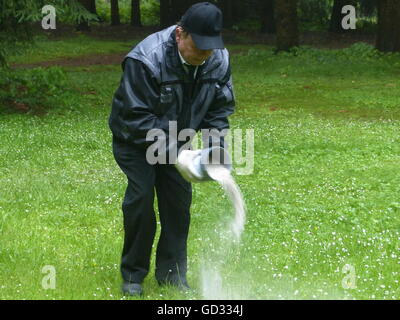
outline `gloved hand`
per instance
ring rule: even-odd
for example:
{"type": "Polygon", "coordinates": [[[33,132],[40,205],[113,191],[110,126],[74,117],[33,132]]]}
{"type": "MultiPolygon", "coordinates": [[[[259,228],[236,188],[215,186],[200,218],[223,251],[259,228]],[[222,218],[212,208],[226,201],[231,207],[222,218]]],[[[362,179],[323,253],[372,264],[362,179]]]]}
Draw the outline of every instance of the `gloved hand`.
{"type": "Polygon", "coordinates": [[[181,175],[189,182],[198,182],[203,180],[203,175],[200,169],[200,162],[201,154],[202,150],[184,150],[179,153],[177,160],[176,166],[181,175]]]}
{"type": "Polygon", "coordinates": [[[185,179],[189,182],[198,182],[205,181],[214,180],[214,177],[210,176],[208,173],[211,168],[215,168],[215,166],[221,166],[225,168],[230,171],[232,170],[232,167],[229,155],[226,150],[220,147],[213,147],[199,150],[184,150],[179,153],[177,160],[176,166],[178,170],[185,179]]]}

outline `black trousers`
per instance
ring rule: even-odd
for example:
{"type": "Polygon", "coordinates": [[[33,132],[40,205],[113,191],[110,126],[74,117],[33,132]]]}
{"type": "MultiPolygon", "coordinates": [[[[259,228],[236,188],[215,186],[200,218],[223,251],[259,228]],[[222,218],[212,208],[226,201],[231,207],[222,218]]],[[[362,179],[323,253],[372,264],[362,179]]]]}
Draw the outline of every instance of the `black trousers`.
{"type": "Polygon", "coordinates": [[[190,208],[192,197],[192,191],[191,184],[184,180],[173,164],[160,164],[150,165],[146,160],[146,151],[120,141],[113,138],[113,151],[116,162],[127,177],[128,183],[122,206],[124,227],[124,242],[121,261],[121,272],[124,280],[138,283],[142,283],[149,271],[152,248],[156,231],[156,218],[154,208],[155,191],[157,196],[161,230],[156,252],[156,269],[155,276],[158,281],[185,281],[187,269],[187,242],[190,220],[190,208]]]}

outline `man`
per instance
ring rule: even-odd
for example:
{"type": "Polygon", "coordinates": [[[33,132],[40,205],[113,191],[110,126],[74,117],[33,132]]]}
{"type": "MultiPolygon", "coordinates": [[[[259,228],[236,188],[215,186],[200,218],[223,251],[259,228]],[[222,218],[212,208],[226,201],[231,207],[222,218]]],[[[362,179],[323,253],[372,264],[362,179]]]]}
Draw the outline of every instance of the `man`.
{"type": "MultiPolygon", "coordinates": [[[[142,295],[142,282],[149,271],[151,252],[156,230],[156,219],[154,209],[154,188],[157,195],[161,232],[156,252],[156,268],[155,275],[159,285],[170,284],[185,290],[189,288],[186,277],[187,267],[187,240],[189,228],[192,193],[191,185],[181,177],[173,163],[163,164],[150,164],[146,158],[146,150],[153,143],[145,138],[151,129],[161,129],[168,134],[170,121],[175,121],[178,131],[187,128],[196,130],[205,129],[216,129],[220,131],[229,127],[227,116],[233,113],[234,102],[228,53],[221,38],[222,12],[211,3],[203,2],[194,5],[187,10],[179,24],[150,35],[136,46],[126,57],[123,62],[123,75],[119,87],[115,93],[109,123],[113,136],[113,151],[116,161],[127,177],[128,183],[122,207],[124,219],[124,243],[121,262],[121,271],[123,280],[122,291],[128,295],[142,295]]],[[[177,142],[169,139],[167,149],[177,142]]],[[[183,143],[178,142],[178,149],[183,143]]]]}

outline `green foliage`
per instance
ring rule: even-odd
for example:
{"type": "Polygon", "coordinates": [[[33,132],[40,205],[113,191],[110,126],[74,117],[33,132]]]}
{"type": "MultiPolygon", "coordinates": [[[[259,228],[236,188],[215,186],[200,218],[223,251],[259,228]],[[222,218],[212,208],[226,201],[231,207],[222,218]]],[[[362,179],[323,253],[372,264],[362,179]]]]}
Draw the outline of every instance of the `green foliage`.
{"type": "Polygon", "coordinates": [[[298,56],[302,56],[304,58],[310,58],[316,55],[330,57],[328,56],[339,58],[352,59],[362,61],[363,58],[370,57],[376,58],[382,55],[374,47],[364,42],[359,42],[354,44],[347,48],[335,50],[326,51],[322,51],[318,49],[308,46],[302,46],[292,49],[290,52],[298,56]]]}
{"type": "Polygon", "coordinates": [[[300,22],[310,27],[325,27],[329,21],[332,8],[333,2],[332,0],[300,0],[298,6],[298,10],[299,18],[300,22]]]}
{"type": "Polygon", "coordinates": [[[360,7],[362,15],[369,17],[371,17],[377,14],[377,8],[378,0],[360,0],[360,7]]]}
{"type": "Polygon", "coordinates": [[[141,3],[141,14],[142,24],[145,25],[159,25],[160,21],[160,5],[159,1],[153,0],[142,0],[141,3]]]}
{"type": "Polygon", "coordinates": [[[96,16],[87,11],[77,0],[24,0],[14,1],[0,0],[2,3],[2,11],[0,14],[0,19],[5,22],[10,21],[10,17],[15,17],[17,23],[32,22],[40,21],[43,17],[42,10],[43,6],[48,5],[55,6],[57,18],[60,21],[67,22],[78,23],[82,20],[96,20],[96,16]]]}
{"type": "MultiPolygon", "coordinates": [[[[141,19],[142,25],[146,26],[159,25],[159,14],[160,6],[159,1],[155,0],[140,0],[141,19]]],[[[111,21],[111,8],[109,0],[98,0],[96,3],[96,9],[98,14],[102,21],[110,23],[111,21]]],[[[119,10],[120,20],[122,24],[129,24],[131,20],[131,0],[119,0],[119,10]]]]}
{"type": "Polygon", "coordinates": [[[256,32],[260,30],[261,28],[261,23],[260,19],[251,18],[247,18],[247,19],[240,20],[239,22],[235,23],[232,27],[233,30],[237,31],[241,31],[243,30],[248,31],[252,31],[256,32]]]}
{"type": "Polygon", "coordinates": [[[26,22],[32,20],[23,20],[31,17],[25,17],[24,13],[32,11],[35,12],[36,7],[35,3],[32,1],[20,2],[22,1],[12,1],[0,0],[0,44],[1,42],[0,51],[0,68],[6,65],[6,55],[16,52],[20,49],[20,41],[29,41],[32,36],[30,29],[26,22]],[[35,8],[32,9],[33,5],[35,8]]]}
{"type": "MultiPolygon", "coordinates": [[[[334,0],[299,0],[298,9],[298,14],[300,25],[300,29],[306,31],[320,31],[327,30],[331,16],[334,0]]],[[[375,32],[377,21],[376,0],[360,0],[355,4],[357,16],[357,25],[356,29],[366,32],[375,32]]]]}
{"type": "Polygon", "coordinates": [[[359,60],[371,58],[378,58],[381,56],[383,56],[375,47],[370,45],[363,42],[359,42],[354,44],[349,47],[339,51],[341,54],[347,58],[354,60],[359,59],[359,60]]]}
{"type": "Polygon", "coordinates": [[[46,69],[40,68],[20,71],[12,70],[3,70],[0,79],[0,112],[19,112],[37,114],[42,113],[56,104],[59,105],[62,103],[60,98],[65,89],[66,79],[66,75],[59,66],[46,69]]]}
{"type": "Polygon", "coordinates": [[[32,35],[30,25],[41,20],[44,15],[42,13],[42,7],[45,5],[53,5],[56,10],[56,14],[58,21],[69,22],[77,24],[83,20],[93,20],[98,18],[89,12],[76,0],[22,0],[16,1],[0,0],[0,68],[6,66],[6,57],[19,52],[26,42],[32,41],[33,33],[32,35]]]}
{"type": "Polygon", "coordinates": [[[369,33],[372,34],[377,32],[377,18],[375,17],[361,17],[357,19],[356,26],[357,31],[361,31],[365,33],[369,33]]]}
{"type": "MultiPolygon", "coordinates": [[[[332,65],[336,64],[338,65],[356,63],[356,65],[367,65],[372,62],[377,71],[380,67],[382,71],[387,68],[400,66],[400,53],[387,54],[380,52],[373,46],[363,42],[358,42],[347,48],[332,50],[322,50],[308,46],[301,46],[293,48],[288,52],[282,52],[278,55],[289,57],[294,56],[304,61],[304,66],[310,65],[314,61],[318,61],[324,65],[332,65]]],[[[364,70],[360,69],[360,73],[364,70]]]]}
{"type": "Polygon", "coordinates": [[[54,0],[50,1],[45,1],[46,4],[52,4],[56,8],[57,16],[57,20],[61,22],[69,23],[74,24],[78,24],[83,21],[97,21],[98,19],[97,15],[93,14],[89,12],[76,0],[54,0]]]}

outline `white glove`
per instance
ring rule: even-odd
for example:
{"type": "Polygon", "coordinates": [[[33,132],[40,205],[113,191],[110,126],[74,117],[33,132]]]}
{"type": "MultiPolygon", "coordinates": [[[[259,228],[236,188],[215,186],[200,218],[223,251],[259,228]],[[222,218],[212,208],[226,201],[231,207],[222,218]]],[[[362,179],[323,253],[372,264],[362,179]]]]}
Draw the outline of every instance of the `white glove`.
{"type": "Polygon", "coordinates": [[[203,176],[200,170],[200,162],[201,154],[202,150],[184,150],[179,153],[177,160],[176,166],[181,175],[189,182],[198,182],[203,180],[203,176]]]}

